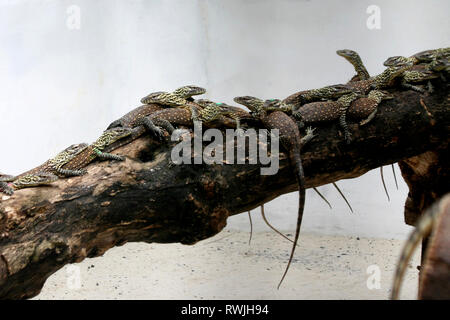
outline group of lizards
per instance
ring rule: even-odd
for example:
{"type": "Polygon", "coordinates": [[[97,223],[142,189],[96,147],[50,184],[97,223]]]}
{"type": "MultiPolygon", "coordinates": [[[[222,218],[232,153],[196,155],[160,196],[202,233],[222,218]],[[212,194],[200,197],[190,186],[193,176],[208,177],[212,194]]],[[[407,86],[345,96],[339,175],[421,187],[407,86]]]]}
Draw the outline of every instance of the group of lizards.
{"type": "MultiPolygon", "coordinates": [[[[262,127],[268,129],[278,129],[281,144],[289,152],[289,159],[298,182],[299,192],[299,204],[296,231],[288,264],[278,286],[280,286],[289,268],[298,240],[305,201],[305,180],[300,156],[302,147],[314,137],[313,129],[305,125],[337,121],[342,129],[346,143],[351,143],[352,136],[347,124],[347,117],[360,121],[360,125],[364,125],[374,118],[378,106],[382,100],[392,98],[383,90],[392,87],[398,83],[402,88],[415,90],[422,93],[433,89],[429,80],[440,76],[444,77],[450,71],[449,66],[450,47],[420,52],[410,57],[395,56],[388,59],[383,63],[387,67],[381,74],[371,77],[358,54],[351,50],[338,50],[337,54],[343,57],[352,64],[357,74],[347,83],[298,92],[282,100],[276,99],[265,100],[250,96],[235,97],[234,101],[247,107],[251,112],[223,103],[218,103],[205,99],[193,99],[194,96],[204,94],[206,90],[197,86],[183,86],[171,92],[154,92],[141,99],[141,105],[110,124],[98,139],[92,144],[81,143],[72,145],[41,165],[17,176],[0,174],[0,192],[10,195],[17,189],[49,184],[62,177],[78,176],[86,173],[85,167],[95,159],[124,161],[124,156],[109,153],[122,145],[130,142],[147,132],[155,138],[161,140],[165,137],[164,130],[170,135],[178,126],[192,127],[194,121],[200,121],[206,127],[241,129],[242,125],[249,127],[262,127]],[[427,83],[427,89],[423,89],[422,83],[427,83]],[[305,130],[306,134],[302,138],[301,131],[305,130]]],[[[314,188],[325,201],[327,200],[314,188]]]]}

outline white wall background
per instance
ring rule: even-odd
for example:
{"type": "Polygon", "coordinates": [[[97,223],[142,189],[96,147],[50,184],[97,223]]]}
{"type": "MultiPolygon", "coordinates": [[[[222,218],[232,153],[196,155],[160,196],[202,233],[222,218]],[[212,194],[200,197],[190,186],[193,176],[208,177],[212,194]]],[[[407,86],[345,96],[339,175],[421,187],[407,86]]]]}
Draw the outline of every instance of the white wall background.
{"type": "MultiPolygon", "coordinates": [[[[232,104],[233,96],[248,94],[265,98],[284,97],[298,90],[345,82],[355,73],[350,64],[335,54],[336,49],[348,48],[358,50],[372,75],[383,71],[382,61],[392,55],[409,55],[424,49],[448,46],[450,37],[449,1],[318,1],[268,0],[264,1],[174,0],[170,1],[106,0],[88,1],[0,0],[0,172],[17,174],[37,165],[72,143],[93,141],[109,123],[138,105],[141,97],[152,91],[170,90],[185,84],[197,84],[208,89],[207,97],[232,104]],[[366,25],[369,14],[365,12],[369,5],[377,5],[381,10],[381,29],[369,30],[366,25]],[[73,5],[80,9],[80,29],[69,28],[73,12],[73,5]]],[[[410,229],[403,221],[403,204],[408,190],[402,180],[399,191],[395,189],[391,171],[386,167],[385,174],[392,201],[387,202],[377,170],[358,178],[337,182],[353,204],[356,214],[350,214],[344,203],[330,186],[319,188],[335,206],[332,212],[314,193],[309,191],[302,230],[331,234],[347,234],[372,237],[403,238],[410,229]]],[[[282,229],[294,230],[296,218],[296,192],[281,197],[266,205],[266,212],[273,223],[282,229]]],[[[246,213],[229,219],[228,228],[249,229],[246,213]]],[[[255,230],[267,230],[260,219],[254,214],[255,230]]]]}

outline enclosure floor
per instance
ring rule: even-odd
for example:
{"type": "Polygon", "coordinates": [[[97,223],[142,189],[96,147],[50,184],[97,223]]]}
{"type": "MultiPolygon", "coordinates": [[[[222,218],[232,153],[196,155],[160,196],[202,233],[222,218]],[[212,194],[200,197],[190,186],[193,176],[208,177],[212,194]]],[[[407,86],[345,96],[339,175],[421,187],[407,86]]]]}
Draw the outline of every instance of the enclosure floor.
{"type": "MultiPolygon", "coordinates": [[[[102,257],[87,259],[80,263],[66,266],[51,276],[47,281],[42,291],[35,299],[388,299],[391,288],[392,278],[403,241],[322,235],[303,233],[292,264],[281,288],[277,291],[277,285],[282,275],[291,250],[291,244],[276,234],[269,232],[254,233],[250,246],[248,243],[249,233],[225,230],[214,237],[200,242],[195,245],[130,243],[107,251],[102,257]],[[369,289],[367,282],[378,275],[380,287],[369,289]]],[[[401,295],[401,299],[416,299],[417,293],[419,255],[417,251],[408,268],[401,295]]]]}

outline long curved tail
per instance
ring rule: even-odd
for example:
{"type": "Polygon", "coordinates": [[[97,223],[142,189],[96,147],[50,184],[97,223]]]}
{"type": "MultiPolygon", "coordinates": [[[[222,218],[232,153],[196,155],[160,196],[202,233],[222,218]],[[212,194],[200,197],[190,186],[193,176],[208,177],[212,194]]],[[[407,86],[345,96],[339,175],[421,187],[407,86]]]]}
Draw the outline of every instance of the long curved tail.
{"type": "Polygon", "coordinates": [[[293,243],[294,241],[289,238],[282,233],[278,230],[272,225],[270,223],[267,219],[266,215],[265,214],[264,205],[261,205],[261,215],[263,219],[263,220],[266,224],[269,227],[275,232],[285,239],[293,243]]]}
{"type": "Polygon", "coordinates": [[[277,289],[279,289],[287,273],[293,258],[296,246],[297,246],[304,209],[305,203],[305,182],[303,169],[300,156],[300,148],[293,148],[290,152],[290,156],[291,162],[295,169],[294,169],[297,179],[299,187],[299,201],[297,222],[296,231],[292,248],[289,260],[287,266],[283,275],[278,285],[277,289]]]}
{"type": "Polygon", "coordinates": [[[421,239],[429,235],[432,231],[432,229],[437,219],[437,216],[441,213],[439,203],[435,204],[424,213],[419,220],[414,230],[410,234],[402,249],[398,264],[396,268],[392,290],[391,295],[391,300],[397,300],[399,297],[400,288],[403,281],[403,278],[409,262],[415,250],[420,243],[421,239]]]}
{"type": "Polygon", "coordinates": [[[383,166],[380,166],[380,174],[384,190],[386,195],[388,199],[388,201],[390,201],[390,197],[385,183],[383,171],[383,166]]]}
{"type": "Polygon", "coordinates": [[[353,210],[349,202],[343,193],[334,181],[333,183],[332,183],[335,188],[344,200],[349,208],[351,212],[352,214],[353,212],[353,210]]]}

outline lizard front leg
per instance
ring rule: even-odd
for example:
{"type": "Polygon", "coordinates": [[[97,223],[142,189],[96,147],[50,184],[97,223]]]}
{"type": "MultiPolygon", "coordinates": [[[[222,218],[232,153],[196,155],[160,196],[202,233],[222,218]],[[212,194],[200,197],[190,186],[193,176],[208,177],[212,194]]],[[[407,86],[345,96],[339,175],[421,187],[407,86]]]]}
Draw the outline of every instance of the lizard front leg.
{"type": "Polygon", "coordinates": [[[54,169],[56,173],[60,174],[64,176],[79,176],[83,175],[87,173],[87,171],[83,169],[78,170],[64,169],[63,169],[60,167],[54,169]]]}
{"type": "MultiPolygon", "coordinates": [[[[103,160],[109,160],[124,161],[125,159],[125,157],[120,155],[113,154],[100,151],[100,150],[95,148],[94,151],[99,158],[103,160]]],[[[76,169],[75,171],[77,171],[76,169]]]]}
{"type": "Polygon", "coordinates": [[[410,89],[416,91],[420,93],[425,93],[426,90],[418,86],[408,83],[403,79],[401,82],[401,86],[406,89],[410,89]]]}
{"type": "Polygon", "coordinates": [[[144,125],[146,129],[150,132],[150,134],[157,138],[159,141],[163,140],[164,136],[164,135],[160,128],[154,124],[154,122],[147,117],[143,117],[137,121],[137,125],[144,125]]]}
{"type": "Polygon", "coordinates": [[[301,138],[301,145],[303,146],[310,141],[316,136],[314,133],[314,132],[316,129],[317,128],[308,127],[306,130],[306,134],[305,136],[301,138]]]}
{"type": "Polygon", "coordinates": [[[346,143],[349,144],[351,143],[351,134],[346,121],[346,116],[347,110],[352,102],[358,98],[358,94],[354,93],[352,93],[343,96],[337,100],[341,105],[339,112],[340,112],[339,121],[339,123],[341,127],[344,131],[344,135],[346,143]]]}
{"type": "Polygon", "coordinates": [[[155,125],[160,127],[164,129],[171,135],[175,129],[173,125],[167,120],[163,119],[156,118],[152,120],[148,119],[150,123],[151,122],[155,125]]]}
{"type": "Polygon", "coordinates": [[[201,117],[199,112],[197,108],[193,106],[188,106],[188,110],[190,111],[191,115],[192,122],[193,121],[201,121],[201,117]]]}

